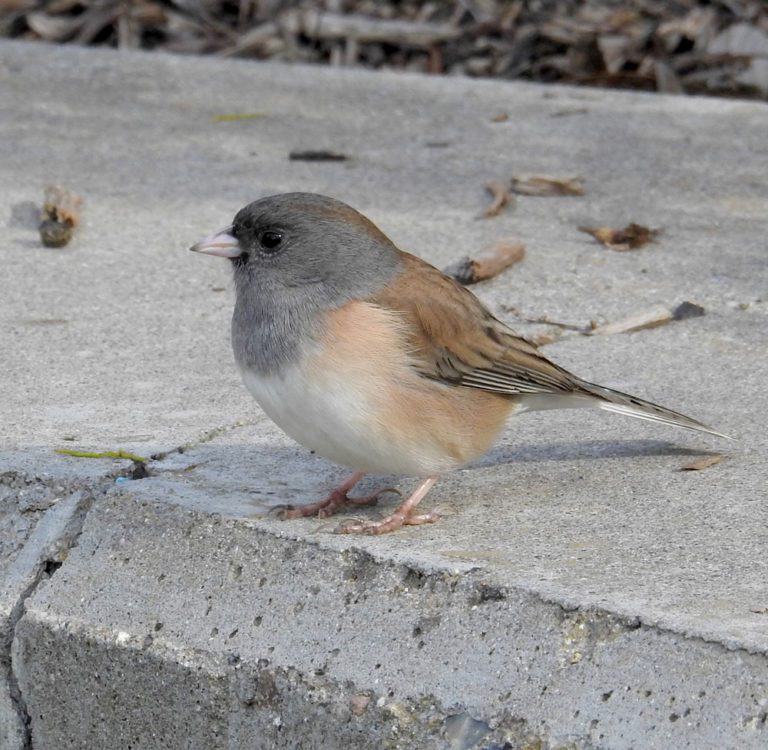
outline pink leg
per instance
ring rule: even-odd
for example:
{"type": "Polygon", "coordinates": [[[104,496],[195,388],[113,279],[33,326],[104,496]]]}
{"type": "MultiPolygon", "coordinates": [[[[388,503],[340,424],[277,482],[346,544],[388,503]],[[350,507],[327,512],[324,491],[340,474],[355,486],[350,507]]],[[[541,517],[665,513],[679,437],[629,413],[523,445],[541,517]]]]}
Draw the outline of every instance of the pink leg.
{"type": "Polygon", "coordinates": [[[438,476],[430,476],[421,483],[411,496],[398,506],[393,513],[380,521],[350,521],[342,523],[335,529],[335,533],[358,533],[370,535],[377,535],[392,532],[405,525],[418,525],[435,522],[440,517],[436,510],[423,514],[415,514],[414,512],[418,504],[437,481],[438,476]]]}
{"type": "Polygon", "coordinates": [[[399,494],[398,490],[391,488],[385,488],[371,495],[357,498],[350,498],[347,494],[364,476],[364,472],[356,472],[331,492],[327,498],[321,501],[296,508],[289,508],[282,511],[279,516],[282,520],[311,516],[316,516],[324,518],[334,514],[338,510],[346,507],[375,505],[379,496],[387,492],[394,492],[399,494]]]}

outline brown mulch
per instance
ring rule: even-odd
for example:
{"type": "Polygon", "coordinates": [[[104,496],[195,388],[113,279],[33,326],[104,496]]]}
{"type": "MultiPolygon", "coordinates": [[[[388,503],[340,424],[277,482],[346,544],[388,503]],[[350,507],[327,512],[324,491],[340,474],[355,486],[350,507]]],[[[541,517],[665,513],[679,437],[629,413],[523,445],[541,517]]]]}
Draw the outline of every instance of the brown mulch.
{"type": "Polygon", "coordinates": [[[0,0],[0,36],[53,42],[164,50],[177,53],[207,54],[416,71],[428,73],[569,83],[671,92],[768,99],[768,3],[757,0],[617,0],[601,2],[594,0],[453,0],[383,2],[379,0],[140,0],[0,0]]]}

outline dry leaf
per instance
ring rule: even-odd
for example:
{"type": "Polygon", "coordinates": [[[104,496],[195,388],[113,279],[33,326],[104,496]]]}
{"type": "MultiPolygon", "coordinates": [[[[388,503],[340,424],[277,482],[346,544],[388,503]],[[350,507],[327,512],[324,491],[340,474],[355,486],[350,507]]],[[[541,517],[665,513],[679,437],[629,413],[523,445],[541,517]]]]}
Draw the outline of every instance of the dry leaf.
{"type": "MultiPolygon", "coordinates": [[[[167,52],[248,56],[256,58],[402,70],[538,80],[642,89],[764,98],[768,89],[768,3],[757,0],[686,0],[677,3],[643,0],[630,3],[607,3],[598,1],[533,3],[468,0],[457,3],[380,3],[373,0],[299,4],[278,0],[223,3],[205,0],[0,0],[4,36],[69,41],[80,44],[160,48],[167,52]]],[[[482,116],[496,123],[515,112],[498,109],[482,116]]]]}
{"type": "Polygon", "coordinates": [[[585,114],[591,111],[585,107],[574,107],[572,108],[567,108],[561,109],[551,113],[549,117],[566,117],[576,115],[585,114]]]}
{"type": "Polygon", "coordinates": [[[684,301],[674,308],[673,313],[674,320],[678,321],[696,317],[700,317],[706,314],[705,308],[697,304],[688,301],[684,301]]]}
{"type": "Polygon", "coordinates": [[[667,308],[662,306],[658,306],[648,310],[637,313],[615,322],[601,325],[593,325],[591,332],[592,335],[610,335],[637,331],[645,329],[654,328],[665,324],[673,320],[673,313],[667,308]]]}
{"type": "Polygon", "coordinates": [[[156,27],[161,27],[167,23],[167,15],[165,10],[159,3],[149,2],[144,2],[137,0],[133,8],[134,19],[143,26],[158,28],[156,27]]]}
{"type": "Polygon", "coordinates": [[[482,217],[486,218],[495,217],[506,207],[511,203],[512,198],[504,183],[498,180],[493,180],[484,187],[491,195],[493,199],[491,205],[483,212],[482,217]]]}
{"type": "Polygon", "coordinates": [[[635,223],[631,223],[622,229],[615,229],[607,227],[593,227],[579,226],[578,230],[591,235],[608,248],[615,251],[625,251],[638,249],[655,240],[659,233],[660,229],[652,229],[635,223]]]}
{"type": "MultiPolygon", "coordinates": [[[[35,8],[39,3],[35,0],[0,0],[0,15],[7,14],[19,11],[29,11],[35,8]]],[[[4,30],[4,34],[11,35],[8,30],[4,30]]]]}
{"type": "Polygon", "coordinates": [[[585,191],[582,178],[576,177],[561,178],[537,175],[521,175],[512,177],[511,186],[512,192],[524,195],[542,197],[583,195],[585,191]]]}
{"type": "Polygon", "coordinates": [[[46,41],[63,41],[72,37],[83,26],[83,20],[79,17],[69,17],[53,16],[41,11],[35,11],[28,14],[26,21],[30,29],[46,41]]]}
{"type": "Polygon", "coordinates": [[[491,122],[497,123],[507,121],[509,118],[509,114],[505,112],[500,112],[491,118],[491,122]]]}
{"type": "Polygon", "coordinates": [[[324,150],[307,150],[305,151],[293,151],[289,153],[289,160],[294,161],[327,162],[347,161],[351,158],[345,154],[324,150]]]}
{"type": "Polygon", "coordinates": [[[610,74],[616,74],[620,72],[625,65],[632,52],[632,40],[623,34],[605,34],[598,37],[597,42],[598,49],[602,57],[606,71],[610,74]]]}
{"type": "Polygon", "coordinates": [[[715,465],[721,462],[723,458],[723,454],[712,454],[700,458],[679,468],[680,471],[699,471],[715,465]]]}
{"type": "Polygon", "coordinates": [[[488,251],[473,259],[468,257],[464,258],[448,267],[443,272],[451,276],[464,285],[470,285],[494,277],[511,266],[523,260],[526,250],[524,243],[518,240],[499,241],[488,251]]]}
{"type": "Polygon", "coordinates": [[[39,230],[43,244],[48,247],[63,247],[70,241],[73,233],[80,220],[79,214],[82,203],[82,199],[77,195],[67,191],[59,185],[50,185],[45,188],[44,199],[39,230]]]}

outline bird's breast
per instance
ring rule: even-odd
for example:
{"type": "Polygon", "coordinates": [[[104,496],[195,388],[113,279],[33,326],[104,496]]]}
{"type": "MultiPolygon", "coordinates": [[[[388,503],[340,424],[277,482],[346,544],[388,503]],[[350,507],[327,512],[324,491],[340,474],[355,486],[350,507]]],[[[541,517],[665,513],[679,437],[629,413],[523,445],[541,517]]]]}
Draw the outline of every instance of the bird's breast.
{"type": "Polygon", "coordinates": [[[301,347],[295,362],[267,375],[241,366],[243,382],[267,415],[293,439],[332,461],[364,472],[415,475],[437,474],[464,464],[488,449],[501,430],[514,403],[496,394],[444,384],[420,376],[413,366],[403,322],[396,313],[356,300],[328,313],[321,330],[322,335],[301,347]]]}

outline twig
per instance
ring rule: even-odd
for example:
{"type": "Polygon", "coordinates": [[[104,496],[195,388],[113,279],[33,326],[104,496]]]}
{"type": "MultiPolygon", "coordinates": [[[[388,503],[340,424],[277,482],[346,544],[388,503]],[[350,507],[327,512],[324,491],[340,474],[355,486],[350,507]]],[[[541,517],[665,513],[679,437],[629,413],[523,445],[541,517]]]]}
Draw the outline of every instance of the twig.
{"type": "Polygon", "coordinates": [[[289,11],[281,17],[279,24],[283,30],[294,35],[303,34],[311,38],[324,40],[349,39],[365,43],[377,42],[416,47],[425,47],[457,38],[462,33],[460,28],[442,24],[394,20],[385,20],[359,15],[352,15],[330,12],[324,13],[313,9],[289,11]]]}

